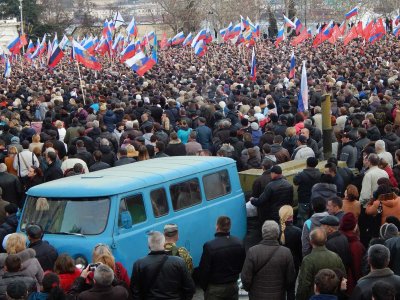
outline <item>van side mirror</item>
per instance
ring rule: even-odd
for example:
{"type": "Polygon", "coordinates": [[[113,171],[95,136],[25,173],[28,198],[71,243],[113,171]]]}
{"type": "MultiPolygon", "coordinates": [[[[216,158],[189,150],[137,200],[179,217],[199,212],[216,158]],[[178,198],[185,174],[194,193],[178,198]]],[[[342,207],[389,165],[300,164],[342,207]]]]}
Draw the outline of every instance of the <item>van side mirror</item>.
{"type": "Polygon", "coordinates": [[[125,229],[129,229],[131,228],[133,223],[131,215],[129,211],[124,211],[120,213],[121,223],[123,228],[125,229]]]}

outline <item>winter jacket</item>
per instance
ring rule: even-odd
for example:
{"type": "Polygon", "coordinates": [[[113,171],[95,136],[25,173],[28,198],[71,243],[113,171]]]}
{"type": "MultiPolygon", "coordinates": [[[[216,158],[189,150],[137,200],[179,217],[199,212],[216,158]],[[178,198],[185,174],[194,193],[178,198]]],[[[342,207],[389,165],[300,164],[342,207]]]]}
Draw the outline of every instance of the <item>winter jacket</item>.
{"type": "Polygon", "coordinates": [[[394,237],[385,241],[384,245],[390,250],[390,258],[389,267],[396,275],[400,275],[400,237],[394,237]]]}
{"type": "Polygon", "coordinates": [[[313,248],[310,254],[304,257],[303,260],[298,278],[299,278],[296,296],[296,300],[307,300],[313,295],[314,291],[314,279],[316,274],[322,269],[341,269],[345,274],[345,268],[340,258],[337,254],[333,252],[328,250],[325,246],[313,248]]]}
{"type": "Polygon", "coordinates": [[[295,160],[307,159],[307,158],[311,157],[315,157],[315,153],[314,152],[311,148],[306,145],[301,145],[295,149],[292,155],[292,159],[295,160]]]}
{"type": "Polygon", "coordinates": [[[400,218],[400,197],[393,193],[389,193],[389,194],[380,195],[379,198],[372,203],[368,203],[365,212],[370,215],[377,215],[380,202],[382,204],[381,223],[381,225],[385,223],[386,217],[391,216],[395,216],[396,218],[400,218]]]}
{"type": "Polygon", "coordinates": [[[386,145],[386,149],[393,155],[394,154],[396,150],[400,148],[400,137],[398,136],[393,132],[389,132],[384,136],[382,138],[386,145]]]}
{"type": "Polygon", "coordinates": [[[388,164],[383,170],[388,174],[390,182],[391,183],[393,187],[397,187],[398,186],[398,182],[395,177],[392,169],[388,164]]]}
{"type": "Polygon", "coordinates": [[[54,264],[57,258],[58,258],[58,254],[56,249],[46,241],[40,240],[35,242],[34,242],[29,245],[29,248],[34,249],[36,253],[36,257],[42,267],[43,271],[53,270],[54,264]]]}
{"type": "Polygon", "coordinates": [[[260,139],[262,135],[262,133],[260,129],[256,130],[252,130],[251,132],[252,140],[253,145],[259,145],[260,143],[260,139]]]}
{"type": "Polygon", "coordinates": [[[191,128],[186,127],[181,127],[177,132],[178,138],[183,142],[181,143],[186,144],[188,142],[189,136],[192,130],[191,128]]]}
{"type": "Polygon", "coordinates": [[[362,243],[360,241],[359,237],[352,231],[346,231],[342,233],[348,238],[350,252],[347,253],[351,255],[351,265],[347,267],[347,290],[349,294],[351,294],[355,286],[362,275],[362,260],[366,250],[362,243]]]}
{"type": "Polygon", "coordinates": [[[357,149],[354,142],[351,141],[343,145],[340,154],[339,161],[343,161],[347,163],[347,167],[352,168],[354,169],[357,158],[357,149]]]}
{"type": "Polygon", "coordinates": [[[303,227],[301,241],[302,239],[302,251],[303,257],[309,254],[310,253],[312,248],[310,242],[309,235],[312,230],[321,226],[320,220],[326,216],[329,216],[328,212],[323,212],[321,213],[315,213],[304,223],[303,227]]]}
{"type": "Polygon", "coordinates": [[[282,144],[283,148],[287,149],[287,150],[292,157],[293,152],[296,147],[297,137],[295,136],[291,136],[293,137],[286,137],[283,142],[282,144]]]}
{"type": "MultiPolygon", "coordinates": [[[[44,276],[44,273],[42,268],[38,260],[35,258],[36,254],[34,250],[28,248],[16,254],[21,258],[22,264],[20,274],[23,275],[28,276],[36,280],[38,286],[41,284],[44,276]]],[[[5,261],[8,255],[7,253],[1,253],[0,256],[0,267],[3,267],[5,265],[5,261]]]]}
{"type": "Polygon", "coordinates": [[[265,170],[262,175],[255,179],[252,186],[252,197],[258,198],[262,193],[269,182],[271,182],[271,174],[270,170],[265,170]]]}
{"type": "Polygon", "coordinates": [[[14,272],[12,273],[6,272],[2,277],[0,281],[0,300],[4,300],[9,299],[6,295],[7,288],[10,283],[17,281],[23,282],[25,285],[27,289],[28,293],[34,292],[37,291],[36,281],[32,278],[28,276],[24,275],[19,272],[14,272]]]}
{"type": "Polygon", "coordinates": [[[169,156],[186,156],[186,148],[184,144],[179,140],[171,140],[167,146],[165,150],[165,153],[169,156]]]}
{"type": "Polygon", "coordinates": [[[22,197],[23,189],[21,184],[20,181],[17,176],[10,174],[7,172],[0,172],[0,186],[2,189],[2,197],[4,200],[18,205],[19,204],[22,197]]]}
{"type": "Polygon", "coordinates": [[[107,127],[107,131],[110,133],[112,133],[113,132],[115,128],[115,124],[117,123],[117,118],[113,111],[109,109],[103,117],[103,121],[105,126],[107,127]]]}
{"type": "Polygon", "coordinates": [[[201,125],[196,128],[197,136],[196,138],[198,143],[200,143],[202,147],[202,149],[205,149],[212,150],[213,143],[212,142],[212,133],[210,128],[205,125],[201,125]]]}
{"type": "Polygon", "coordinates": [[[60,279],[60,287],[64,290],[62,291],[67,292],[70,290],[73,283],[80,275],[81,274],[81,270],[77,268],[76,268],[74,273],[68,273],[58,274],[58,275],[60,279]]]}
{"type": "Polygon", "coordinates": [[[44,182],[47,182],[58,179],[63,178],[63,173],[61,169],[61,168],[56,165],[56,162],[54,162],[50,164],[44,173],[44,182]]]}
{"type": "Polygon", "coordinates": [[[121,156],[116,162],[115,160],[114,166],[117,167],[115,166],[120,166],[132,163],[134,163],[137,161],[133,158],[132,158],[125,156],[121,156]]]}
{"type": "Polygon", "coordinates": [[[125,300],[129,298],[129,294],[127,289],[120,285],[116,286],[103,286],[94,284],[94,285],[91,289],[84,291],[78,295],[78,300],[95,300],[99,299],[116,300],[125,300]]]}
{"type": "Polygon", "coordinates": [[[361,155],[362,154],[362,150],[370,143],[370,138],[369,140],[366,136],[365,138],[361,138],[356,141],[355,144],[355,145],[357,149],[357,157],[359,158],[361,155]]]}
{"type": "Polygon", "coordinates": [[[345,235],[338,231],[335,231],[327,236],[326,247],[329,250],[338,254],[346,268],[350,267],[351,259],[350,254],[349,256],[350,250],[348,238],[345,235]]]}
{"type": "Polygon", "coordinates": [[[241,240],[227,233],[219,232],[215,234],[215,238],[205,243],[203,247],[203,251],[199,265],[200,273],[200,285],[204,291],[209,284],[217,284],[232,283],[236,282],[242,269],[246,254],[241,240]]]}
{"type": "Polygon", "coordinates": [[[318,197],[322,197],[326,199],[328,199],[332,197],[337,196],[337,187],[335,184],[325,183],[318,183],[314,185],[311,190],[311,196],[310,201],[315,198],[318,197]]]}
{"type": "Polygon", "coordinates": [[[115,162],[117,159],[116,155],[115,154],[110,147],[111,146],[101,145],[100,145],[99,149],[102,153],[102,156],[101,161],[106,163],[113,167],[115,162]]]}
{"type": "Polygon", "coordinates": [[[95,162],[89,169],[90,173],[91,172],[97,171],[105,169],[110,168],[110,165],[109,164],[102,161],[97,161],[99,162],[95,162]]]}
{"type": "Polygon", "coordinates": [[[362,181],[362,186],[359,199],[362,205],[366,206],[369,201],[373,198],[373,194],[376,190],[378,187],[377,181],[381,178],[389,178],[388,174],[377,166],[373,166],[368,169],[365,174],[362,181]]]}
{"type": "MultiPolygon", "coordinates": [[[[4,237],[8,234],[16,232],[16,228],[18,227],[18,219],[16,214],[13,214],[6,217],[4,223],[3,222],[0,226],[0,241],[3,241],[4,237]]],[[[0,246],[1,252],[5,252],[5,248],[4,250],[1,244],[0,246]]]]}
{"type": "Polygon", "coordinates": [[[290,161],[290,155],[287,149],[283,148],[284,147],[279,144],[272,144],[271,147],[271,154],[276,156],[277,162],[279,164],[289,161],[290,161]]]}
{"type": "Polygon", "coordinates": [[[301,172],[295,175],[293,179],[293,183],[298,186],[298,199],[299,203],[310,203],[311,197],[311,193],[312,187],[316,184],[320,182],[321,175],[322,175],[320,171],[318,169],[314,168],[309,168],[305,169],[301,172]]]}
{"type": "Polygon", "coordinates": [[[379,130],[377,126],[372,126],[367,129],[367,138],[372,141],[376,141],[380,139],[381,137],[380,131],[379,130]]]}
{"type": "Polygon", "coordinates": [[[279,209],[284,205],[293,205],[293,185],[288,182],[285,178],[281,177],[274,179],[269,182],[262,193],[259,198],[255,198],[250,202],[258,208],[258,214],[261,225],[267,220],[274,220],[279,223],[279,209]]]}
{"type": "Polygon", "coordinates": [[[147,256],[136,261],[133,266],[130,288],[134,299],[147,299],[151,300],[160,299],[172,299],[176,300],[183,299],[191,299],[195,291],[195,286],[183,259],[176,256],[169,256],[163,251],[151,252],[147,256]],[[155,280],[155,273],[159,265],[164,258],[166,260],[158,275],[155,280]],[[152,282],[150,288],[149,285],[152,278],[156,282],[152,282]]]}
{"type": "Polygon", "coordinates": [[[298,227],[293,225],[293,223],[288,221],[287,223],[286,221],[286,226],[284,231],[285,239],[285,244],[282,246],[289,248],[292,254],[294,262],[296,273],[297,276],[301,264],[302,258],[302,247],[301,242],[302,230],[298,227]]]}
{"type": "Polygon", "coordinates": [[[294,299],[294,293],[296,277],[293,258],[289,249],[279,245],[278,241],[274,240],[269,240],[263,239],[259,244],[250,248],[246,257],[241,274],[241,279],[245,290],[249,292],[249,299],[269,299],[273,300],[288,299],[294,299]]]}
{"type": "Polygon", "coordinates": [[[400,276],[394,274],[393,271],[388,268],[381,269],[377,269],[372,271],[367,275],[361,278],[358,282],[350,298],[352,300],[370,300],[372,297],[372,286],[378,281],[383,281],[391,285],[395,288],[396,292],[396,299],[400,298],[400,276]]]}

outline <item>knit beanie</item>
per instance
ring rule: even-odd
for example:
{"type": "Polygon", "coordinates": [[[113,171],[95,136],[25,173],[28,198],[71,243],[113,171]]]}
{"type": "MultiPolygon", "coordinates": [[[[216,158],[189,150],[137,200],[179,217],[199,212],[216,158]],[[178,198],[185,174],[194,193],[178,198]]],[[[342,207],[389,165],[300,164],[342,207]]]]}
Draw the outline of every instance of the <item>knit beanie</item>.
{"type": "Polygon", "coordinates": [[[349,212],[342,217],[340,224],[339,230],[344,231],[351,231],[356,227],[357,223],[357,221],[353,213],[349,212]]]}
{"type": "Polygon", "coordinates": [[[388,223],[384,223],[380,228],[380,236],[381,238],[386,240],[389,239],[393,237],[397,237],[398,235],[398,231],[397,227],[393,224],[388,223]]]}

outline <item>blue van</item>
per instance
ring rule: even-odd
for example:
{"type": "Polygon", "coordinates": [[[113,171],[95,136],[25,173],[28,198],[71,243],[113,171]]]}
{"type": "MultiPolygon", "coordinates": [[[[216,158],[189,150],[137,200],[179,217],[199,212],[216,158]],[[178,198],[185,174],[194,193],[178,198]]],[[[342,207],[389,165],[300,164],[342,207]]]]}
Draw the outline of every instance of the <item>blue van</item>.
{"type": "Polygon", "coordinates": [[[28,191],[18,230],[24,232],[27,225],[34,223],[41,225],[45,233],[44,238],[57,248],[60,253],[68,253],[78,262],[88,264],[92,258],[92,251],[96,244],[101,243],[109,245],[117,261],[121,262],[130,273],[135,260],[148,254],[147,233],[154,230],[163,231],[164,224],[175,223],[179,226],[179,238],[178,245],[186,247],[192,255],[194,265],[198,267],[204,243],[213,238],[217,217],[225,214],[232,219],[232,234],[244,239],[246,231],[246,212],[244,195],[241,188],[235,161],[228,158],[192,156],[153,159],[99,171],[80,176],[72,176],[35,186],[28,191]]]}

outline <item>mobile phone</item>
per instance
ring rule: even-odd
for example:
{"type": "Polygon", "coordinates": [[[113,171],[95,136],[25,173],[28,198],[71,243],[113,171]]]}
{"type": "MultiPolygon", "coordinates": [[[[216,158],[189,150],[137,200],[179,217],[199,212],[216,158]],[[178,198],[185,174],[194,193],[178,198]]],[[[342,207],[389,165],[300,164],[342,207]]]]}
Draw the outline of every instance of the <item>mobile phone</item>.
{"type": "Polygon", "coordinates": [[[90,271],[94,271],[100,264],[101,263],[91,263],[93,264],[89,264],[89,269],[90,271]]]}

